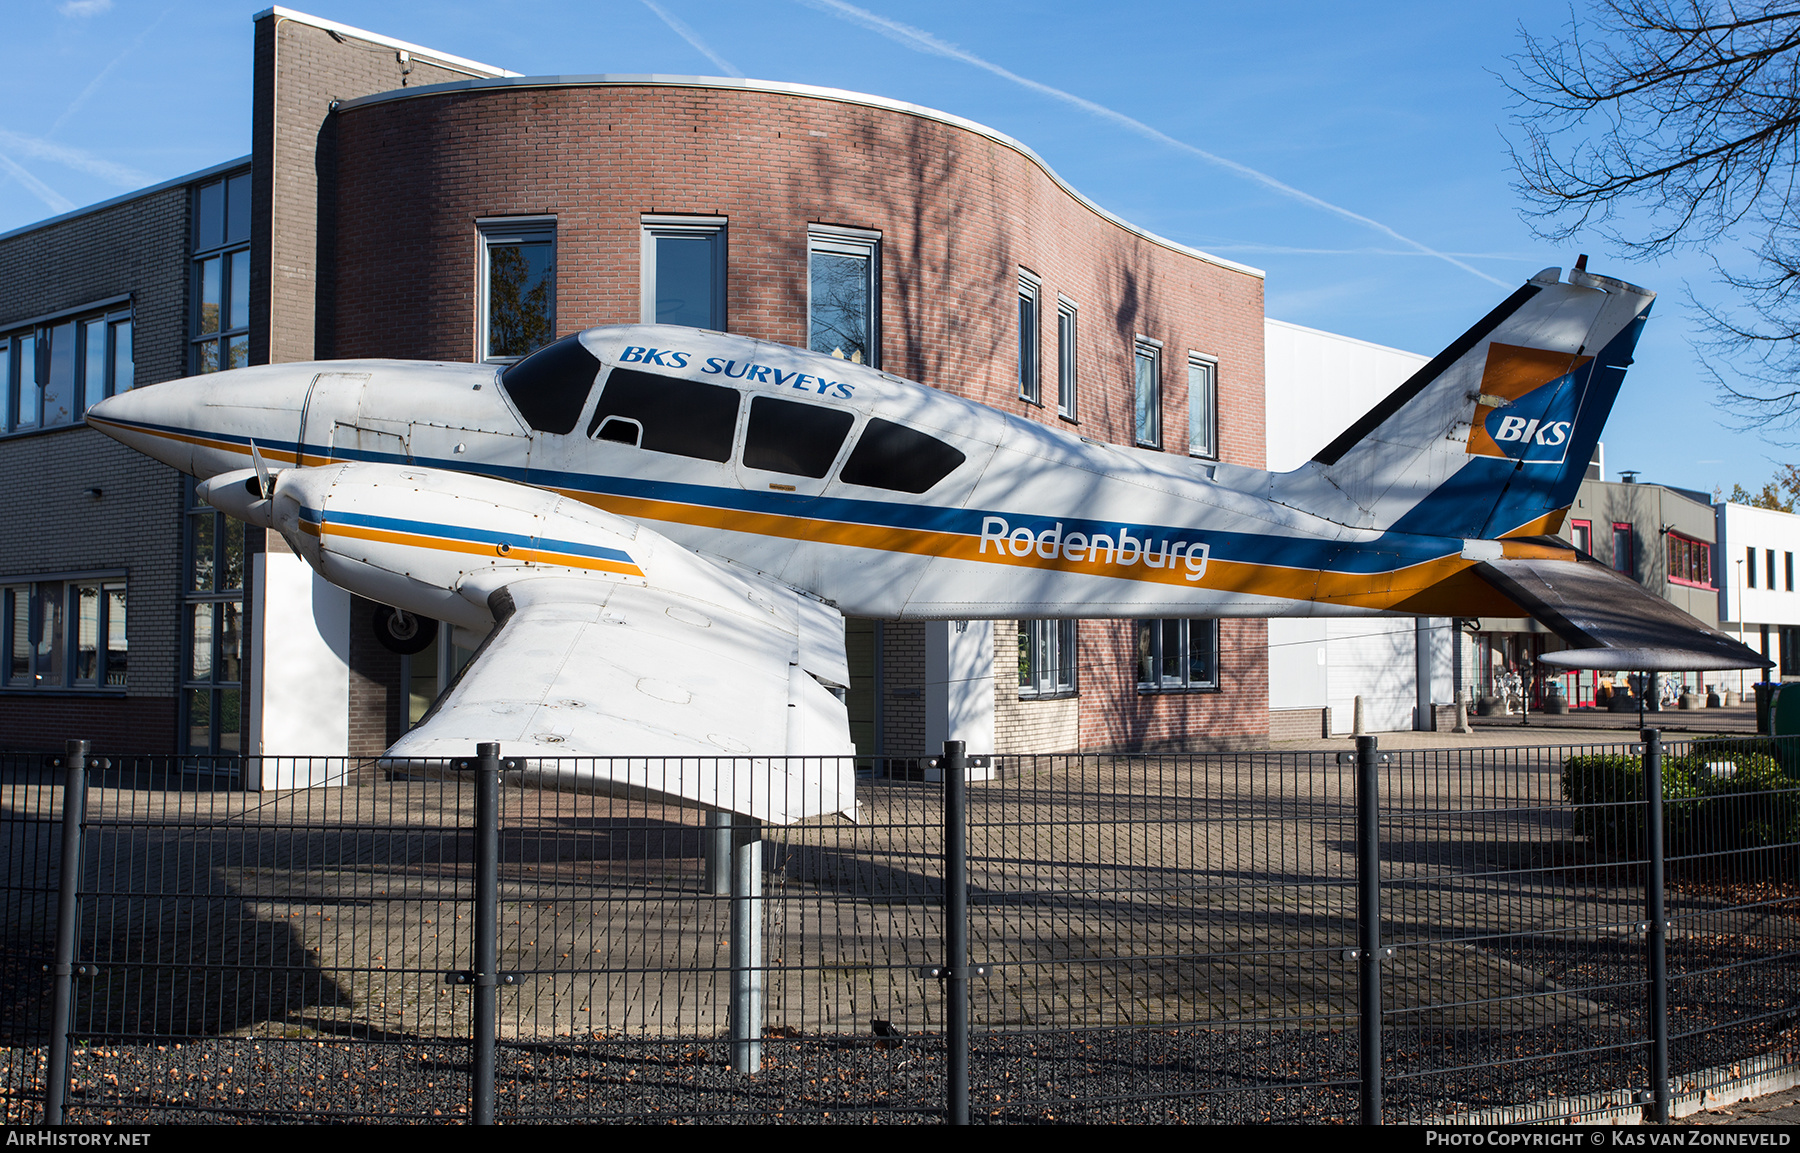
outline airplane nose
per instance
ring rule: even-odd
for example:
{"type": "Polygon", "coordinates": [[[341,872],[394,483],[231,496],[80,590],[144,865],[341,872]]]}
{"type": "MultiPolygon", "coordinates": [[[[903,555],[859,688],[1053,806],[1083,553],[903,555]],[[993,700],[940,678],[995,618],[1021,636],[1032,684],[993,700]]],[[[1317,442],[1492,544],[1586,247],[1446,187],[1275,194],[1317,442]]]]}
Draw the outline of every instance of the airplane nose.
{"type": "Polygon", "coordinates": [[[181,387],[188,381],[174,381],[142,387],[101,400],[87,409],[86,419],[90,426],[132,448],[187,473],[192,473],[193,443],[180,433],[187,423],[184,413],[190,407],[181,387]]]}
{"type": "Polygon", "coordinates": [[[250,465],[250,446],[254,442],[271,463],[291,462],[312,372],[304,366],[269,365],[193,377],[143,387],[102,400],[88,410],[88,424],[115,439],[187,473],[203,478],[250,465]]]}

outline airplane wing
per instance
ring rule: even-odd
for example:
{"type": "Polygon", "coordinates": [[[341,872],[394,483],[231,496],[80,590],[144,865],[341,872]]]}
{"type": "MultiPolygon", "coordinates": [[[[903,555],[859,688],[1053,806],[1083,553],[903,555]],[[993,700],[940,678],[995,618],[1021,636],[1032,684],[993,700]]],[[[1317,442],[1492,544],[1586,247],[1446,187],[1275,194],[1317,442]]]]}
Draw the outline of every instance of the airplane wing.
{"type": "Polygon", "coordinates": [[[1648,591],[1641,584],[1586,556],[1576,562],[1539,558],[1497,558],[1481,562],[1475,569],[1484,580],[1564,640],[1570,648],[1541,655],[1540,662],[1560,668],[1644,671],[1703,671],[1763,668],[1767,658],[1648,591]]]}
{"type": "Polygon", "coordinates": [[[204,500],[242,519],[276,529],[326,580],[383,604],[492,632],[421,723],[386,750],[381,762],[403,770],[438,773],[451,758],[468,758],[480,742],[499,742],[510,780],[557,788],[610,793],[729,811],[779,825],[830,812],[855,816],[853,746],[842,694],[849,681],[842,616],[836,608],[767,577],[716,563],[634,522],[535,487],[430,468],[345,462],[263,475],[248,471],[217,476],[199,486],[204,500]]]}
{"type": "Polygon", "coordinates": [[[821,664],[843,666],[842,619],[835,610],[774,585],[767,592],[790,599],[806,618],[797,629],[788,614],[740,612],[653,587],[546,577],[506,584],[488,598],[498,624],[470,663],[418,726],[388,749],[383,763],[420,767],[453,756],[465,758],[479,741],[499,741],[510,781],[572,790],[604,792],[735,812],[779,825],[827,812],[855,816],[853,754],[840,701],[815,673],[821,664]]]}

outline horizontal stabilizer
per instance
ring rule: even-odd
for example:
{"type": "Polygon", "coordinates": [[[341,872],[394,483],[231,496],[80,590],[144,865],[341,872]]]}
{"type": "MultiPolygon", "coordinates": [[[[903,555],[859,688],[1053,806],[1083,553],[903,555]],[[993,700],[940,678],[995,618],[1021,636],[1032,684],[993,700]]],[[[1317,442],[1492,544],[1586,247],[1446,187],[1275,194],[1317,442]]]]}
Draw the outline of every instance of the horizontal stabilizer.
{"type": "Polygon", "coordinates": [[[1540,656],[1542,663],[1562,668],[1670,672],[1763,668],[1768,659],[1647,590],[1636,582],[1589,558],[1574,562],[1546,559],[1497,559],[1480,563],[1476,570],[1481,577],[1564,640],[1570,648],[1540,656]]]}

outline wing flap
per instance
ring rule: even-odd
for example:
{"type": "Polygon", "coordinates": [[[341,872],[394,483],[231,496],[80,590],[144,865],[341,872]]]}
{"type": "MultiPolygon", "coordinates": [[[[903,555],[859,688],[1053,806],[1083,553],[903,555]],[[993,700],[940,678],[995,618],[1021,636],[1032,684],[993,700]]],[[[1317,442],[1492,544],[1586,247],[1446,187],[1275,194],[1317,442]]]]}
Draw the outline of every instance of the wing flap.
{"type": "Polygon", "coordinates": [[[1687,613],[1627,577],[1587,558],[1574,562],[1541,558],[1496,558],[1476,565],[1477,574],[1564,640],[1570,648],[1540,656],[1542,663],[1564,668],[1645,671],[1703,671],[1763,668],[1767,658],[1687,613]]]}

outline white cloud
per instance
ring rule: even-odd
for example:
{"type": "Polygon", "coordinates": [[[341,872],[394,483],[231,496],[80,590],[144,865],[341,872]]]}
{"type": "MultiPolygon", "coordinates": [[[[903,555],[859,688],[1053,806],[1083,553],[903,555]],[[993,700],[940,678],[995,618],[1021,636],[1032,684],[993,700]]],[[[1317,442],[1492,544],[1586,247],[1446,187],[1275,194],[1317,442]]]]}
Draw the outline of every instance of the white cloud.
{"type": "Polygon", "coordinates": [[[72,210],[75,206],[74,202],[56,192],[6,155],[0,153],[0,169],[8,173],[55,213],[59,214],[72,210]]]}
{"type": "Polygon", "coordinates": [[[0,145],[16,152],[61,164],[99,178],[124,189],[136,189],[154,181],[150,175],[130,167],[96,156],[83,150],[24,135],[0,128],[0,145]]]}
{"type": "Polygon", "coordinates": [[[105,13],[113,7],[113,0],[65,0],[57,9],[65,16],[76,17],[89,17],[105,13]]]}

